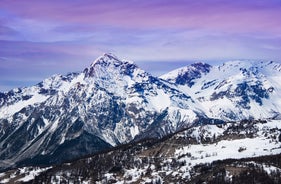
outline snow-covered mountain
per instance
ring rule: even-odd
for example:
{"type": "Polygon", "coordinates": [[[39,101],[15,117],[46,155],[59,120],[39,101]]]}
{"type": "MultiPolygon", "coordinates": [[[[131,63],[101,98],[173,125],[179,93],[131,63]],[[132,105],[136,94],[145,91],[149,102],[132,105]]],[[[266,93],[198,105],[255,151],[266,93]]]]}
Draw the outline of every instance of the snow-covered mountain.
{"type": "Polygon", "coordinates": [[[219,66],[212,66],[202,63],[197,63],[171,72],[159,78],[155,77],[141,69],[133,62],[119,59],[112,54],[105,54],[96,60],[81,73],[70,73],[66,75],[55,75],[34,86],[15,89],[5,93],[0,93],[0,169],[29,164],[44,164],[57,163],[101,151],[122,144],[149,138],[160,138],[186,128],[201,124],[212,124],[245,119],[280,119],[281,105],[280,98],[281,86],[279,82],[281,75],[281,66],[275,62],[263,63],[243,62],[239,61],[229,62],[219,66]]]}
{"type": "Polygon", "coordinates": [[[228,121],[233,121],[245,119],[257,119],[280,118],[281,106],[281,65],[275,62],[239,61],[231,61],[214,67],[204,63],[197,63],[173,71],[160,77],[161,78],[177,85],[178,89],[184,93],[189,94],[195,102],[196,104],[200,104],[201,109],[205,112],[208,117],[216,118],[228,121]]]}
{"type": "Polygon", "coordinates": [[[103,54],[81,73],[71,73],[65,76],[55,75],[34,86],[21,89],[15,89],[7,93],[0,93],[0,168],[30,163],[55,163],[89,154],[137,139],[149,137],[161,137],[204,120],[208,120],[204,113],[198,108],[191,97],[163,81],[142,70],[130,61],[121,60],[111,54],[103,54]]]}

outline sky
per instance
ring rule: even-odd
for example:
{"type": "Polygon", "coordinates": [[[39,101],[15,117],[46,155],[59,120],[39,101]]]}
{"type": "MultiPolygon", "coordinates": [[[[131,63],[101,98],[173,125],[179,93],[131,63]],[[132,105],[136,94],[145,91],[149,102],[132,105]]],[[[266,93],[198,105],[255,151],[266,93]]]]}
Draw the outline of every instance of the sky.
{"type": "Polygon", "coordinates": [[[33,85],[54,74],[65,74],[69,72],[81,71],[92,63],[98,56],[108,52],[113,53],[120,58],[131,60],[144,69],[155,75],[159,75],[181,66],[200,61],[212,64],[229,60],[240,59],[268,60],[281,61],[281,0],[164,0],[70,0],[24,0],[20,1],[0,0],[0,91],[6,91],[13,88],[33,85]]]}

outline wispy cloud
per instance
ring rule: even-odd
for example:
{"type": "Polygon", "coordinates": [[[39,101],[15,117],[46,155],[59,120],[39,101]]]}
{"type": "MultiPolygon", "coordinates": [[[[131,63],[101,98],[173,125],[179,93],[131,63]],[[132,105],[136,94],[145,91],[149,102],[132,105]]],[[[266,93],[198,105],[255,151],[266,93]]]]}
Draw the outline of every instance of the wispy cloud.
{"type": "Polygon", "coordinates": [[[130,0],[120,1],[109,0],[101,1],[39,1],[35,0],[19,1],[8,1],[2,0],[0,3],[1,7],[15,15],[27,19],[37,19],[43,21],[50,21],[59,23],[78,24],[89,24],[98,26],[105,25],[110,25],[116,27],[142,28],[152,26],[155,28],[204,28],[212,30],[223,30],[228,32],[243,31],[261,31],[261,28],[267,28],[262,31],[269,32],[280,32],[280,20],[276,17],[280,17],[281,11],[280,1],[269,0],[269,1],[248,1],[208,0],[199,1],[183,0],[172,1],[168,0],[134,1],[130,0]]]}

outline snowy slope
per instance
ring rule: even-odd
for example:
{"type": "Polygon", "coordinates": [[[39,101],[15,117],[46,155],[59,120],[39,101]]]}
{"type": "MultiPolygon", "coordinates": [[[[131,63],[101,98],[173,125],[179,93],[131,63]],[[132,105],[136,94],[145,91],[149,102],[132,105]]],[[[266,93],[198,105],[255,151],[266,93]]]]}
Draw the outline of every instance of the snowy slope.
{"type": "Polygon", "coordinates": [[[172,83],[176,83],[179,90],[193,97],[197,104],[200,104],[202,110],[210,117],[222,119],[228,121],[247,119],[251,118],[258,119],[275,118],[281,113],[281,102],[280,98],[281,90],[281,83],[279,82],[281,78],[281,65],[277,63],[273,62],[237,61],[231,61],[218,66],[212,66],[202,63],[195,64],[175,70],[160,77],[172,83]]]}

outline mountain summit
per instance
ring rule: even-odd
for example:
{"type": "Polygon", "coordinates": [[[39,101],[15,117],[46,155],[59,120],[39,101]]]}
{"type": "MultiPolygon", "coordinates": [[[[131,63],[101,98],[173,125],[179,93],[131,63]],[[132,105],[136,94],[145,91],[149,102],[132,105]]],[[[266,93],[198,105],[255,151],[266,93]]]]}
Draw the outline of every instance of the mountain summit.
{"type": "Polygon", "coordinates": [[[126,69],[126,65],[134,66],[135,69],[136,65],[132,62],[130,61],[126,61],[118,59],[116,56],[110,53],[105,53],[94,61],[90,66],[90,67],[85,69],[84,72],[85,73],[89,76],[93,76],[95,74],[95,70],[101,69],[102,70],[108,70],[106,69],[113,71],[117,69],[117,68],[121,68],[124,70],[126,69]]]}
{"type": "Polygon", "coordinates": [[[133,63],[132,61],[128,61],[120,60],[118,57],[111,53],[104,53],[104,54],[96,59],[90,66],[93,67],[96,65],[100,65],[107,66],[111,64],[115,64],[113,65],[118,66],[121,64],[124,63],[134,64],[133,63]]]}
{"type": "Polygon", "coordinates": [[[200,63],[195,63],[190,65],[190,66],[183,67],[176,70],[170,72],[160,77],[172,83],[173,83],[181,85],[186,85],[190,87],[191,87],[195,84],[194,80],[202,77],[202,75],[206,74],[211,71],[209,70],[213,67],[211,65],[204,63],[198,62],[200,63]]]}

